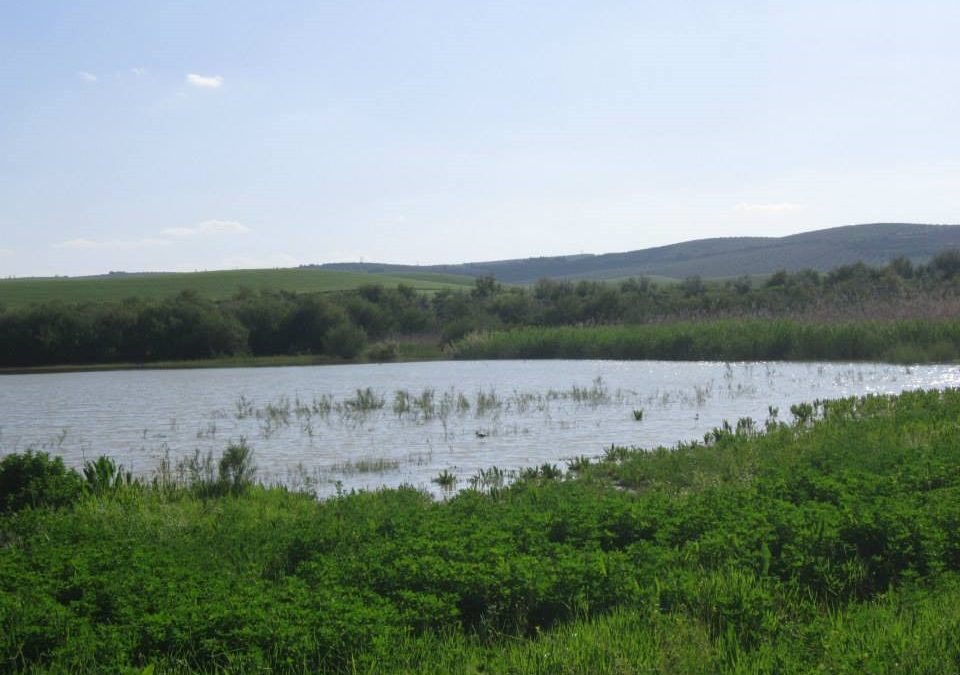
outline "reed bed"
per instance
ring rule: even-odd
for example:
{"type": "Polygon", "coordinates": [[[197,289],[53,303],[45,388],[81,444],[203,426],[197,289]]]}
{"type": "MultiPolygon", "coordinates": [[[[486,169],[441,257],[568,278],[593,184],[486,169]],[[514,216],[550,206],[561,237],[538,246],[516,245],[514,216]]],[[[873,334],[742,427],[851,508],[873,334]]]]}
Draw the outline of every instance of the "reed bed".
{"type": "Polygon", "coordinates": [[[792,360],[797,361],[876,361],[900,363],[954,362],[960,357],[960,321],[953,319],[812,323],[789,320],[736,320],[583,327],[525,327],[507,331],[476,333],[452,344],[450,354],[459,359],[585,359],[747,361],[792,360]]]}

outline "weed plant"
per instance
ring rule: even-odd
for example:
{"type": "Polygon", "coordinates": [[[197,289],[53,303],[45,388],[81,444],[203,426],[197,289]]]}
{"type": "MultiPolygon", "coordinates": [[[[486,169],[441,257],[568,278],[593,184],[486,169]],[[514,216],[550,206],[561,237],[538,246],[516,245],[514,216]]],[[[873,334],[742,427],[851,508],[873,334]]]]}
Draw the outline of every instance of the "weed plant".
{"type": "Polygon", "coordinates": [[[550,465],[510,483],[505,471],[490,469],[472,486],[439,502],[413,488],[343,493],[324,502],[294,491],[248,483],[243,491],[230,489],[250,456],[234,450],[225,464],[198,456],[186,482],[159,490],[158,483],[121,484],[96,496],[82,490],[83,478],[40,453],[9,455],[0,462],[3,510],[0,521],[0,670],[27,672],[415,672],[613,673],[617,672],[956,673],[960,655],[960,391],[948,390],[810,403],[789,418],[723,424],[702,442],[645,450],[616,448],[566,474],[550,465]]]}

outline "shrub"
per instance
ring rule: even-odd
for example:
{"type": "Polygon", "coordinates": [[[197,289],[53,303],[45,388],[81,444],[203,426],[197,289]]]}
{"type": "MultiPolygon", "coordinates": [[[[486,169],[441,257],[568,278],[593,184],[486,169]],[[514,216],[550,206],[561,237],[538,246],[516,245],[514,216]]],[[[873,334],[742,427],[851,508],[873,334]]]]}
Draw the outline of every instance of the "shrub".
{"type": "Polygon", "coordinates": [[[399,357],[400,350],[399,343],[394,340],[388,340],[372,345],[368,351],[368,356],[369,360],[378,362],[393,361],[399,357]]]}
{"type": "Polygon", "coordinates": [[[353,325],[348,322],[343,322],[330,329],[324,341],[325,353],[347,359],[353,358],[362,352],[366,345],[366,334],[364,330],[353,325]]]}
{"type": "Polygon", "coordinates": [[[51,458],[48,453],[28,450],[22,454],[10,454],[0,461],[0,512],[11,512],[30,507],[61,507],[71,505],[81,496],[82,482],[79,475],[73,469],[67,469],[60,457],[51,458]]]}
{"type": "Polygon", "coordinates": [[[245,440],[241,438],[239,442],[230,444],[223,453],[219,463],[219,481],[224,491],[236,494],[242,493],[255,481],[256,467],[253,461],[253,450],[247,445],[245,440]]]}

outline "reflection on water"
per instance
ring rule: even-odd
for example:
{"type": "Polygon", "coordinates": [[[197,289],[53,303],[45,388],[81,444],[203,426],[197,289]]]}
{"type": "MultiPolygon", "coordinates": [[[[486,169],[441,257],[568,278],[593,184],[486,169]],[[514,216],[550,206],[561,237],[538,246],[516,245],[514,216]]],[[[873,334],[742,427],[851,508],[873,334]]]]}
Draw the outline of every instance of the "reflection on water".
{"type": "Polygon", "coordinates": [[[217,457],[229,441],[244,438],[253,446],[260,478],[330,494],[338,489],[366,488],[407,483],[438,492],[434,479],[441,475],[467,486],[469,478],[497,481],[521,468],[600,454],[612,444],[650,447],[697,439],[724,421],[750,417],[760,422],[778,410],[786,420],[791,403],[869,393],[895,393],[904,389],[958,386],[960,370],[951,366],[898,366],[874,364],[708,363],[594,361],[479,361],[306,367],[15,375],[0,377],[0,454],[37,448],[61,455],[72,466],[105,453],[140,475],[149,475],[165,457],[173,460],[211,451],[217,457]]]}

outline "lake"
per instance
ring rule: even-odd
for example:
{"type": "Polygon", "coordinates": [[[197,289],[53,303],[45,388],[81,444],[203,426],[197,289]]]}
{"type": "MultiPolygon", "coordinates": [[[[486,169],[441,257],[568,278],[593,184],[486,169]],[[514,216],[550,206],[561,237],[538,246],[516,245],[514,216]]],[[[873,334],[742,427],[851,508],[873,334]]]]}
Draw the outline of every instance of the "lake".
{"type": "Polygon", "coordinates": [[[698,439],[723,422],[751,416],[759,426],[778,408],[778,419],[789,421],[791,403],[874,393],[896,393],[906,389],[954,387],[960,384],[960,369],[954,366],[899,366],[879,364],[758,363],[540,360],[536,361],[456,361],[304,367],[125,371],[0,376],[0,455],[34,448],[60,455],[72,467],[105,453],[140,476],[150,476],[165,458],[173,464],[198,452],[218,457],[229,442],[244,438],[253,447],[260,479],[328,495],[340,490],[409,484],[441,494],[433,479],[443,471],[455,475],[461,488],[482,470],[496,466],[508,476],[522,468],[600,454],[613,444],[647,448],[698,439]]]}

